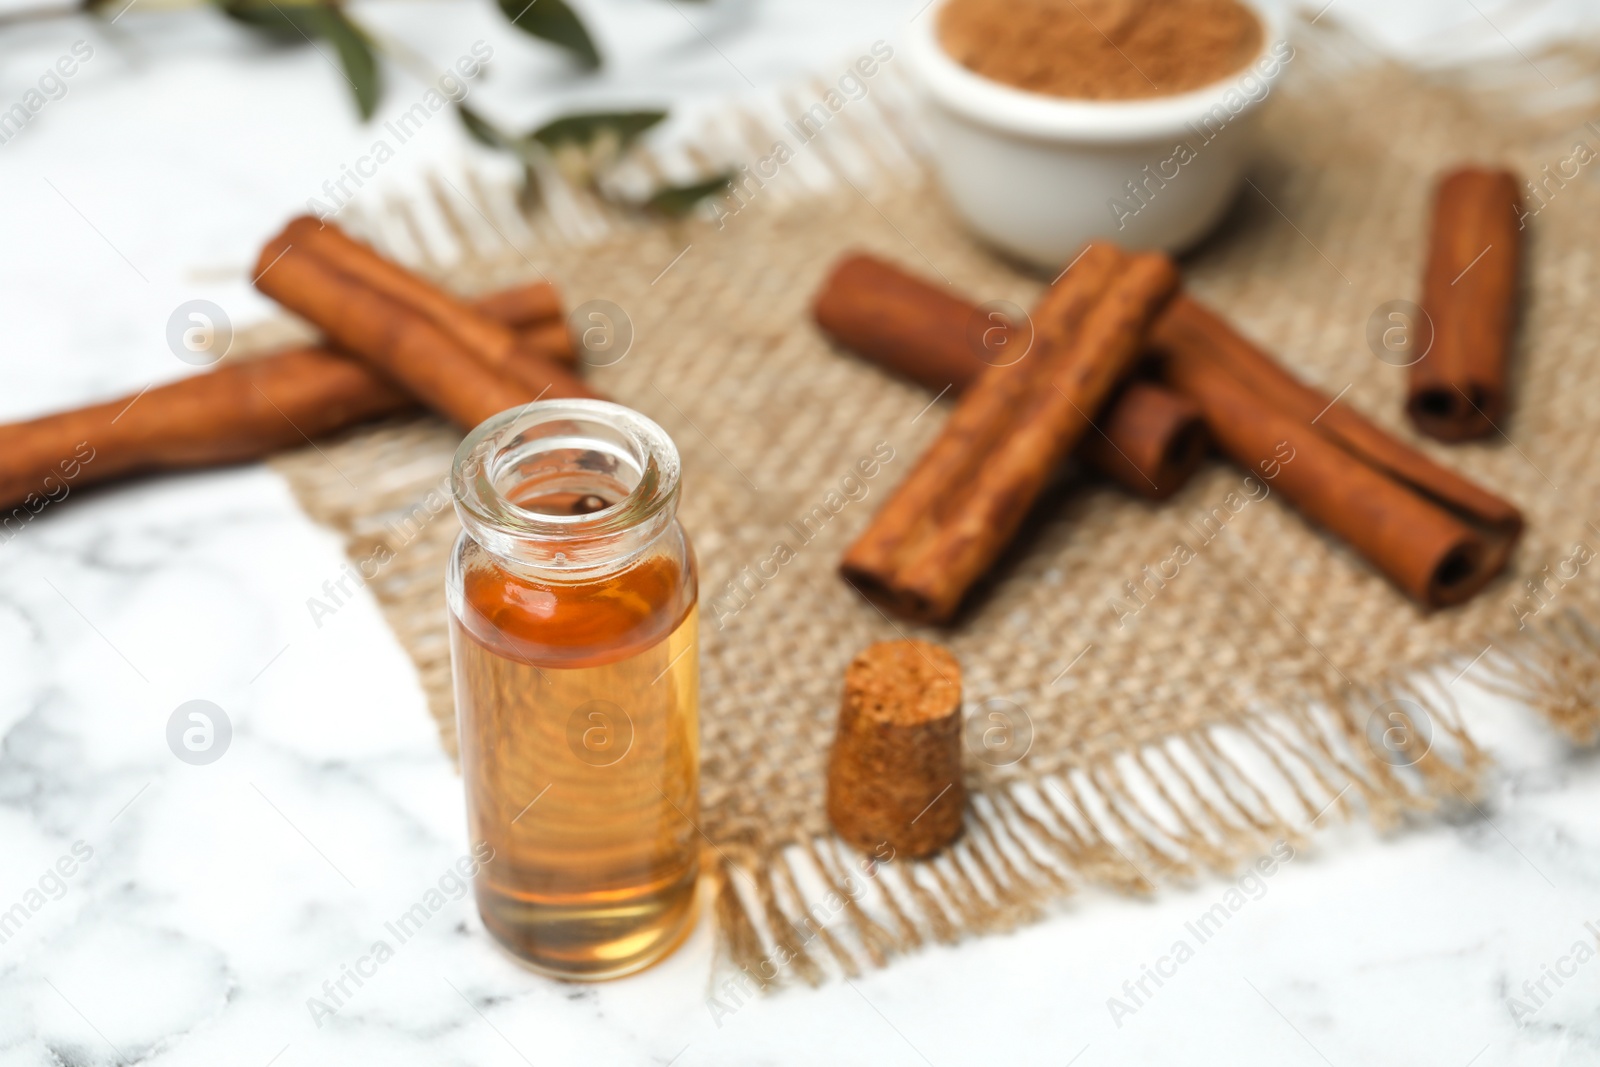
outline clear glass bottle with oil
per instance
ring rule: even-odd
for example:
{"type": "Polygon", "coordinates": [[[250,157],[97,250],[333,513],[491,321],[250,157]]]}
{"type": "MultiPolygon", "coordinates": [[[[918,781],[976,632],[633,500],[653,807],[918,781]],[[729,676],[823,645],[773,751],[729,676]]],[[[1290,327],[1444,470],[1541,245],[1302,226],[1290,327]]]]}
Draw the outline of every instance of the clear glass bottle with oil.
{"type": "Polygon", "coordinates": [[[680,466],[675,446],[657,424],[626,408],[602,401],[560,400],[535,403],[491,418],[466,438],[454,458],[453,491],[463,530],[451,558],[447,582],[455,698],[471,840],[494,849],[474,884],[480,913],[489,932],[540,972],[571,979],[613,978],[646,967],[674,948],[692,927],[698,866],[698,732],[697,583],[692,548],[676,517],[680,466]]]}

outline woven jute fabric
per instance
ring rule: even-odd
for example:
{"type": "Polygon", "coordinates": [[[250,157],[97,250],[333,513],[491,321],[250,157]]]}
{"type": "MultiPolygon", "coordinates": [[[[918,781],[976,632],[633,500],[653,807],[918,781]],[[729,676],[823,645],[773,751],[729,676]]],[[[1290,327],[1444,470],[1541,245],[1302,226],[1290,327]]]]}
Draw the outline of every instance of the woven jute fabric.
{"type": "MultiPolygon", "coordinates": [[[[472,293],[542,272],[560,283],[571,305],[610,300],[632,324],[626,356],[589,374],[604,394],[649,414],[673,435],[685,460],[681,517],[697,548],[701,586],[703,775],[700,822],[718,882],[717,915],[732,961],[758,984],[854,972],[926,941],[1015,926],[1088,880],[1135,892],[1206,869],[1224,870],[1333,813],[1359,813],[1386,827],[1445,804],[1472,804],[1486,761],[1452,707],[1461,685],[1495,685],[1540,708],[1578,741],[1594,735],[1600,582],[1594,503],[1600,496],[1600,368],[1593,356],[1600,270],[1586,225],[1600,207],[1591,174],[1553,184],[1531,227],[1527,293],[1509,421],[1486,443],[1422,449],[1522,507],[1529,526],[1508,573],[1463,607],[1427,614],[1245,473],[1215,460],[1173,499],[1156,506],[1067,472],[956,625],[940,631],[891,621],[838,578],[837,560],[938,430],[949,406],[834,349],[809,322],[808,303],[832,263],[847,249],[867,249],[979,299],[1029,305],[1046,283],[986,251],[961,228],[915,160],[913,121],[887,80],[813,142],[738,121],[752,154],[783,137],[802,165],[838,176],[824,192],[751,180],[718,222],[632,224],[582,207],[529,220],[495,189],[442,187],[435,203],[370,214],[360,227],[378,244],[472,293]],[[831,837],[824,813],[824,772],[846,664],[866,643],[904,635],[946,643],[965,671],[972,805],[961,841],[932,862],[871,862],[831,837]],[[427,258],[424,214],[453,238],[454,257],[427,258]],[[1376,742],[1373,725],[1417,732],[1395,754],[1376,742]],[[1172,573],[1178,545],[1193,557],[1172,573]]],[[[1375,358],[1366,334],[1380,304],[1418,297],[1432,182],[1442,168],[1463,160],[1501,161],[1536,177],[1600,135],[1562,117],[1533,120],[1396,65],[1346,63],[1331,45],[1305,44],[1266,106],[1258,162],[1224,226],[1183,262],[1185,283],[1300,375],[1410,440],[1402,412],[1405,371],[1375,358]]],[[[417,667],[446,748],[455,752],[442,577],[456,526],[444,480],[459,434],[427,417],[365,429],[278,462],[309,514],[344,533],[353,562],[395,553],[368,584],[417,667]]]]}

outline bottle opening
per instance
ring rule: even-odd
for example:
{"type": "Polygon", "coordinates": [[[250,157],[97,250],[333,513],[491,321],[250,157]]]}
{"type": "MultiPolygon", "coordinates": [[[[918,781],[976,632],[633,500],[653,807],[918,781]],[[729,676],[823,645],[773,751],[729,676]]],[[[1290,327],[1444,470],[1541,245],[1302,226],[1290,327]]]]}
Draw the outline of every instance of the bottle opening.
{"type": "Polygon", "coordinates": [[[493,416],[468,435],[456,453],[451,478],[457,513],[470,536],[494,555],[551,570],[582,571],[621,563],[650,543],[674,516],[681,464],[673,442],[657,424],[633,410],[607,401],[566,399],[538,402],[493,416]]]}

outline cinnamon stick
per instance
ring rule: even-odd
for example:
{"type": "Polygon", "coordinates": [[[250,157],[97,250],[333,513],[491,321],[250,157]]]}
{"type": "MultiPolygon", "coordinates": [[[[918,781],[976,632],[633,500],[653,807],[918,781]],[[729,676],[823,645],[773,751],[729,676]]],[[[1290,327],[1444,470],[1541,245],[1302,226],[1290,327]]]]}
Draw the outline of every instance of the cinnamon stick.
{"type": "Polygon", "coordinates": [[[838,261],[814,299],[812,309],[815,322],[838,343],[870,361],[940,394],[947,388],[958,395],[980,376],[986,366],[1014,364],[1023,358],[1031,342],[1026,330],[1002,321],[991,322],[980,316],[978,307],[946,288],[923,280],[883,260],[864,254],[852,254],[838,261]]]}
{"type": "Polygon", "coordinates": [[[1109,401],[1093,432],[1086,435],[1077,452],[1089,466],[1127,490],[1153,501],[1166,500],[1185,484],[1204,459],[1208,450],[1209,438],[1201,410],[1194,401],[1161,384],[1135,378],[1109,401]]]}
{"type": "Polygon", "coordinates": [[[52,477],[72,489],[133,473],[219,465],[255,459],[361,421],[385,415],[410,405],[409,396],[356,362],[315,347],[300,347],[259,359],[238,360],[138,394],[0,428],[0,507],[11,507],[53,492],[52,477]],[[84,449],[91,458],[78,464],[69,479],[62,464],[71,458],[84,459],[84,449]]]}
{"type": "Polygon", "coordinates": [[[1436,188],[1422,305],[1432,325],[1432,345],[1411,368],[1407,413],[1418,430],[1446,442],[1491,436],[1505,416],[1508,360],[1515,323],[1521,259],[1521,203],[1516,176],[1506,170],[1466,167],[1447,174],[1436,188]]]}
{"type": "Polygon", "coordinates": [[[1037,355],[1010,367],[991,367],[966,391],[939,434],[842,560],[841,573],[858,589],[906,617],[935,622],[949,621],[972,584],[996,561],[1055,470],[1077,443],[1138,355],[1146,327],[1177,287],[1177,272],[1169,258],[1156,254],[1129,256],[1107,243],[1093,243],[1044,295],[1033,314],[1037,355]]]}
{"type": "MultiPolygon", "coordinates": [[[[839,261],[813,302],[813,315],[819,326],[843,347],[938,394],[960,395],[989,366],[1006,366],[1025,358],[1031,331],[982,314],[979,306],[874,256],[854,253],[839,261]]],[[[1157,383],[1134,382],[1116,396],[1077,452],[1087,465],[1132,492],[1153,500],[1167,499],[1182,486],[1204,458],[1207,440],[1198,406],[1157,383]]]]}
{"type": "MultiPolygon", "coordinates": [[[[324,346],[297,346],[274,354],[225,361],[214,369],[113,400],[0,427],[0,509],[59,498],[73,489],[136,473],[209,467],[255,460],[366,421],[401,413],[417,405],[411,396],[365,364],[324,346]]],[[[509,326],[524,325],[529,302],[493,294],[473,306],[509,326]]]]}
{"type": "Polygon", "coordinates": [[[1466,601],[1503,568],[1523,525],[1517,508],[1414,450],[1347,406],[1300,382],[1198,301],[1179,295],[1150,330],[1150,349],[1162,358],[1167,382],[1200,404],[1217,447],[1242,467],[1255,473],[1272,463],[1274,488],[1306,515],[1351,545],[1407,594],[1433,608],[1466,601]],[[1284,463],[1277,450],[1285,441],[1295,458],[1284,463]]]}
{"type": "MultiPolygon", "coordinates": [[[[577,354],[569,327],[565,319],[559,317],[528,323],[516,331],[519,357],[551,360],[569,367],[577,365],[577,354]]],[[[486,313],[478,301],[473,303],[481,313],[486,313]]]]}
{"type": "Polygon", "coordinates": [[[563,309],[559,290],[547,280],[512,287],[472,299],[469,304],[479,314],[512,330],[518,341],[517,350],[522,354],[555,361],[570,366],[576,365],[577,355],[563,309]]]}
{"type": "MultiPolygon", "coordinates": [[[[486,365],[506,370],[517,363],[520,345],[517,334],[488,315],[479,313],[439,286],[382,255],[369,246],[350,237],[341,227],[309,215],[292,219],[280,234],[288,246],[311,252],[328,265],[379,294],[423,316],[486,365]]],[[[547,318],[560,311],[560,294],[546,282],[544,289],[532,287],[498,297],[503,304],[516,303],[516,307],[499,309],[501,313],[528,318],[547,318]]]]}
{"type": "MultiPolygon", "coordinates": [[[[320,328],[332,342],[394,379],[424,404],[460,425],[473,427],[492,414],[542,398],[589,397],[596,395],[567,369],[551,361],[519,355],[515,344],[502,350],[496,364],[479,348],[469,348],[458,339],[468,330],[478,331],[481,324],[498,325],[441,291],[426,298],[429,306],[436,309],[448,300],[453,326],[441,327],[437,318],[392,295],[404,291],[389,278],[381,293],[322,257],[311,241],[297,244],[288,230],[267,243],[258,262],[256,287],[320,328]]],[[[294,234],[304,237],[303,225],[294,234]]]]}
{"type": "Polygon", "coordinates": [[[492,320],[513,328],[524,328],[549,321],[564,322],[564,308],[559,290],[547,280],[511,287],[473,300],[473,306],[479,313],[492,320]]]}

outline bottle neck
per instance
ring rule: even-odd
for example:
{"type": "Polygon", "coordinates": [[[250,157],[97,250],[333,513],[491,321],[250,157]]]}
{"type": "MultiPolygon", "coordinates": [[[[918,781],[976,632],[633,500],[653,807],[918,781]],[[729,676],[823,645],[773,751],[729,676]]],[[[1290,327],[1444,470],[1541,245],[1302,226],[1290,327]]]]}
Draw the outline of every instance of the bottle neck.
{"type": "Polygon", "coordinates": [[[468,435],[456,453],[451,477],[455,507],[468,536],[512,569],[550,581],[574,582],[591,580],[625,568],[648,550],[674,523],[681,467],[675,445],[658,425],[633,410],[606,401],[565,399],[537,402],[493,416],[468,435]]]}

